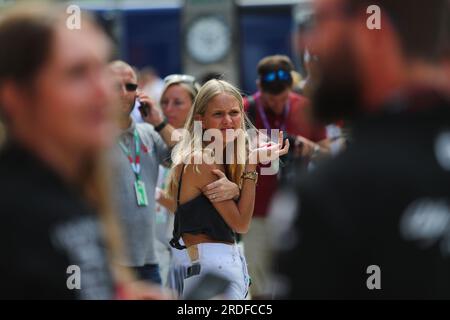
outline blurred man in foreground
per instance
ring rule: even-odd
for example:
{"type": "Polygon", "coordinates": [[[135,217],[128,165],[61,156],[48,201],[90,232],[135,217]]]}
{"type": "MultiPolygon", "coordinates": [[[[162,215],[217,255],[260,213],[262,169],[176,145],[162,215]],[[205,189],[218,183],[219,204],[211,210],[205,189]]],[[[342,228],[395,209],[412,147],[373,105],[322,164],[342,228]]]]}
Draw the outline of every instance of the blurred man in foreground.
{"type": "Polygon", "coordinates": [[[445,1],[397,0],[366,1],[362,0],[316,0],[317,23],[312,45],[321,62],[321,78],[314,92],[314,110],[316,117],[325,122],[343,118],[353,122],[353,142],[341,155],[319,168],[312,175],[299,178],[298,186],[279,196],[275,202],[272,218],[276,219],[288,209],[292,214],[292,228],[280,229],[284,237],[278,241],[286,247],[276,265],[280,274],[280,285],[285,284],[282,296],[292,298],[450,298],[450,106],[439,69],[436,65],[441,31],[441,19],[445,1]],[[370,16],[366,11],[370,5],[378,5],[381,10],[380,21],[382,29],[371,30],[366,23],[370,16]]]}

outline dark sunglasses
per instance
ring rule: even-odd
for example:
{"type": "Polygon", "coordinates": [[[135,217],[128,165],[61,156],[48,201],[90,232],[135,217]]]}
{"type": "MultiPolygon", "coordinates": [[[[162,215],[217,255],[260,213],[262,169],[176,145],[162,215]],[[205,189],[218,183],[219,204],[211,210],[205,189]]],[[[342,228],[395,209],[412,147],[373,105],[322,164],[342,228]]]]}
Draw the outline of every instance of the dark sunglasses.
{"type": "Polygon", "coordinates": [[[293,78],[292,77],[289,71],[284,70],[280,69],[281,70],[272,71],[265,74],[261,77],[262,81],[265,82],[284,81],[289,81],[293,78]]]}
{"type": "Polygon", "coordinates": [[[126,91],[131,92],[136,91],[138,87],[138,85],[133,83],[126,83],[125,85],[126,91]]]}
{"type": "MultiPolygon", "coordinates": [[[[137,90],[138,86],[137,84],[131,83],[125,83],[124,85],[127,92],[135,92],[137,90]]],[[[120,90],[122,89],[122,83],[117,83],[117,89],[120,90]]]]}

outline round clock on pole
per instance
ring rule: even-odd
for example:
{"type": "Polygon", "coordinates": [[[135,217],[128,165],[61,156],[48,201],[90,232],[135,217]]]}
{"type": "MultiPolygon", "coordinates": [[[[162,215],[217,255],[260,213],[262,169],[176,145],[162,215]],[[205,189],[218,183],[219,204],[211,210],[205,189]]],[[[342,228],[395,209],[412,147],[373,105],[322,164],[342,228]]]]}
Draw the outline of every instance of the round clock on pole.
{"type": "Polygon", "coordinates": [[[231,48],[231,38],[232,34],[230,28],[222,18],[212,15],[210,16],[205,16],[193,21],[191,25],[188,27],[186,37],[186,43],[188,54],[199,63],[207,64],[219,62],[221,60],[227,55],[231,48]]]}
{"type": "Polygon", "coordinates": [[[238,85],[238,51],[236,38],[237,34],[235,27],[237,25],[236,8],[234,1],[222,1],[186,0],[183,10],[183,31],[184,43],[183,64],[184,72],[196,76],[200,81],[206,74],[221,74],[226,79],[238,85]]]}

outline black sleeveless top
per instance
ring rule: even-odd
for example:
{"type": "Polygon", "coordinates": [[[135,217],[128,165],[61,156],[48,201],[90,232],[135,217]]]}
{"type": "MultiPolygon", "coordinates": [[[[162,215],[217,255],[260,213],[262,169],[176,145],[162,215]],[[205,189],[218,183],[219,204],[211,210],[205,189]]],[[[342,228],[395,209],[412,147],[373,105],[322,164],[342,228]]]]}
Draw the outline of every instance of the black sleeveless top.
{"type": "Polygon", "coordinates": [[[175,214],[173,237],[169,244],[174,248],[182,250],[187,247],[180,245],[179,240],[183,233],[196,234],[204,234],[217,241],[228,242],[232,243],[235,242],[235,234],[212,204],[207,197],[202,194],[180,205],[179,201],[184,165],[183,166],[180,175],[177,198],[177,207],[175,214]]]}

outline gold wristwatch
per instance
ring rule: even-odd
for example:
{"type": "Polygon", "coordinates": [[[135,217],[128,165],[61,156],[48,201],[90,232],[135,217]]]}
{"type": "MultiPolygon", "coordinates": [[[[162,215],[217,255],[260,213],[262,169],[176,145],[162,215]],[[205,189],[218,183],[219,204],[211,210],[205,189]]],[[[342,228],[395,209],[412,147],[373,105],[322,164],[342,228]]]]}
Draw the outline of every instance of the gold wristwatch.
{"type": "Polygon", "coordinates": [[[253,171],[249,172],[244,172],[242,175],[242,179],[247,179],[254,180],[256,185],[258,179],[258,175],[257,171],[253,171]]]}

